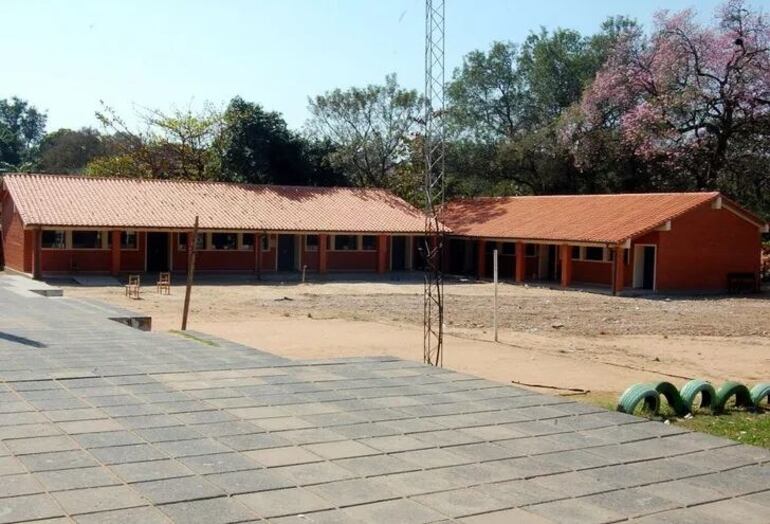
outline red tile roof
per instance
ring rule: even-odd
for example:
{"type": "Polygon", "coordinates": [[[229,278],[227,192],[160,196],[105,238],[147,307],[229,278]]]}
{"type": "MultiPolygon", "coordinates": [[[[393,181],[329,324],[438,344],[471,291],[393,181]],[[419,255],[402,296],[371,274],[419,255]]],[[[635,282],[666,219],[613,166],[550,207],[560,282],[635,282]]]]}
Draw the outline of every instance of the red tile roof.
{"type": "MultiPolygon", "coordinates": [[[[456,234],[478,237],[509,239],[598,243],[620,243],[654,229],[698,206],[714,200],[721,195],[716,192],[676,193],[597,195],[500,197],[487,197],[452,201],[447,204],[443,216],[443,222],[456,234]]],[[[762,220],[742,210],[742,213],[762,224],[762,220]]]]}
{"type": "Polygon", "coordinates": [[[379,189],[271,186],[202,182],[125,179],[107,179],[60,175],[13,174],[4,176],[4,185],[11,195],[25,226],[157,228],[166,229],[191,228],[196,214],[200,217],[200,227],[204,229],[237,230],[397,233],[422,233],[425,219],[420,211],[386,190],[379,189]]]}

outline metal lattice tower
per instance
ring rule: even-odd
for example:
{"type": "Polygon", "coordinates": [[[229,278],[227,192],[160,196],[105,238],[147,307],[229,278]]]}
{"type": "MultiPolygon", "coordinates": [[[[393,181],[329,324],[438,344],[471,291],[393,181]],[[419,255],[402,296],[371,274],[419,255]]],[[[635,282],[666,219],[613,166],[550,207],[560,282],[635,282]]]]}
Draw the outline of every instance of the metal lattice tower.
{"type": "Polygon", "coordinates": [[[444,242],[444,232],[440,217],[444,202],[445,140],[445,91],[444,45],[445,37],[445,0],[426,0],[425,23],[425,84],[424,147],[425,165],[424,186],[425,208],[424,267],[424,362],[436,366],[443,366],[443,284],[442,265],[444,242]]]}

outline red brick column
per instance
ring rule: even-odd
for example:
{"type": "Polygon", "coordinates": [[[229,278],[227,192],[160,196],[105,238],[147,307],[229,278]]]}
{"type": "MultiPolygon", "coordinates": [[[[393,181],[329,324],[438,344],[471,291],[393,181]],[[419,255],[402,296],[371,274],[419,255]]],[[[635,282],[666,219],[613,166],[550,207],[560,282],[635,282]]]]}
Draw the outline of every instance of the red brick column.
{"type": "Polygon", "coordinates": [[[479,239],[477,242],[477,274],[479,279],[485,278],[486,270],[486,263],[485,240],[479,239]]]}
{"type": "Polygon", "coordinates": [[[41,251],[42,247],[42,230],[39,228],[33,230],[33,261],[32,274],[34,279],[40,279],[42,276],[42,264],[41,259],[42,255],[41,251]]]}
{"type": "Polygon", "coordinates": [[[565,288],[570,286],[572,279],[572,265],[571,246],[565,244],[560,246],[561,264],[561,286],[565,288]]]}
{"type": "Polygon", "coordinates": [[[323,274],[327,272],[327,250],[328,234],[319,234],[318,254],[319,264],[319,273],[323,274]]]}
{"type": "Polygon", "coordinates": [[[614,281],[612,284],[612,289],[614,295],[622,291],[624,287],[624,250],[622,246],[617,246],[614,250],[614,264],[615,268],[614,275],[614,281]]]}
{"type": "Polygon", "coordinates": [[[116,276],[120,273],[121,259],[121,248],[120,244],[121,238],[121,230],[114,230],[109,233],[111,236],[112,243],[111,252],[111,276],[116,276]]]}
{"type": "Polygon", "coordinates": [[[387,250],[388,236],[386,235],[378,235],[377,250],[378,254],[377,263],[377,273],[382,274],[386,272],[387,268],[387,260],[388,248],[387,250]]]}
{"type": "Polygon", "coordinates": [[[526,263],[525,258],[525,246],[524,242],[516,242],[515,253],[515,282],[520,283],[524,282],[525,276],[526,263]]]}

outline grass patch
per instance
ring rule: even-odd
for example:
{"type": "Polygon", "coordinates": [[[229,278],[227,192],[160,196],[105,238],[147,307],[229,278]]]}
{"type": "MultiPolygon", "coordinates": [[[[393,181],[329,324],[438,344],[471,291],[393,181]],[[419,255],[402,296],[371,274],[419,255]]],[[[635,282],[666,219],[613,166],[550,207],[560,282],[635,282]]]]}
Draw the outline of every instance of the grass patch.
{"type": "MultiPolygon", "coordinates": [[[[660,413],[654,420],[668,419],[673,424],[692,431],[696,431],[720,437],[728,438],[744,444],[770,448],[770,411],[753,412],[728,408],[722,415],[711,415],[708,410],[697,411],[692,418],[686,419],[677,418],[663,397],[661,397],[660,413]]],[[[601,407],[610,410],[615,410],[620,394],[605,392],[592,392],[588,395],[573,397],[577,400],[601,407]]],[[[644,416],[643,412],[638,415],[644,416]]]]}
{"type": "Polygon", "coordinates": [[[170,333],[190,339],[205,345],[215,347],[220,347],[215,342],[197,336],[184,331],[178,330],[171,330],[170,333]]]}

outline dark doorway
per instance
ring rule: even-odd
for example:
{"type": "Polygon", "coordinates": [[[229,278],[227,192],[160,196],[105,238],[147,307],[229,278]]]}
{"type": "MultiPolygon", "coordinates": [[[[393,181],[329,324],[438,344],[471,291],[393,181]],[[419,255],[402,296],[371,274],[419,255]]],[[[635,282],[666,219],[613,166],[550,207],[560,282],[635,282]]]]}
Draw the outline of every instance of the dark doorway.
{"type": "Polygon", "coordinates": [[[295,270],[295,237],[292,235],[278,235],[278,246],[277,244],[278,252],[278,271],[291,271],[295,270]]]}
{"type": "Polygon", "coordinates": [[[654,289],[655,267],[655,258],[656,250],[654,246],[645,246],[643,250],[643,271],[642,288],[651,290],[654,289]]]}
{"type": "Polygon", "coordinates": [[[406,270],[407,238],[408,237],[401,236],[392,236],[391,255],[391,267],[393,271],[401,271],[406,270]]]}
{"type": "Polygon", "coordinates": [[[149,232],[147,235],[147,272],[162,272],[169,271],[170,266],[169,261],[169,233],[163,232],[149,232]]]}
{"type": "Polygon", "coordinates": [[[466,247],[467,243],[465,239],[458,239],[454,238],[449,240],[449,273],[456,275],[463,275],[467,273],[466,262],[466,247]]]}

